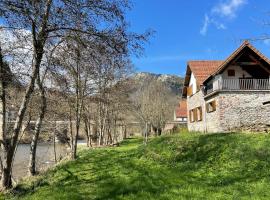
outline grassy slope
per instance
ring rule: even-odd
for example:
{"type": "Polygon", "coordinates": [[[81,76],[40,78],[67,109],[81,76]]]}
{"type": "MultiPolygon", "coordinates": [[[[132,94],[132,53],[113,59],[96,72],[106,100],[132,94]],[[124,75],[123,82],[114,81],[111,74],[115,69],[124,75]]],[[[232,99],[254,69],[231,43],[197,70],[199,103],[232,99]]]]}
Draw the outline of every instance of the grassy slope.
{"type": "Polygon", "coordinates": [[[228,134],[207,135],[195,134],[185,134],[181,135],[168,136],[152,139],[146,147],[141,145],[142,141],[139,139],[134,139],[128,140],[122,143],[121,147],[90,150],[85,150],[80,153],[80,158],[76,161],[66,163],[47,173],[45,177],[37,180],[31,183],[24,183],[17,188],[18,194],[12,198],[29,199],[126,199],[203,199],[270,199],[270,136],[266,135],[228,134]]]}

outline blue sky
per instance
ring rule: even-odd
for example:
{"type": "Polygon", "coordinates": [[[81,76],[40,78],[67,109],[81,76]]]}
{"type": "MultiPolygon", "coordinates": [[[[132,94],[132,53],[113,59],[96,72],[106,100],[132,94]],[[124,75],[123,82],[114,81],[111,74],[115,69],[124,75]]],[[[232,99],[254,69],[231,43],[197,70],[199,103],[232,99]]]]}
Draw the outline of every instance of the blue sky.
{"type": "MultiPolygon", "coordinates": [[[[133,0],[133,9],[127,15],[131,31],[142,32],[150,28],[157,31],[146,46],[144,56],[139,58],[132,58],[135,67],[138,71],[168,74],[184,75],[187,61],[190,60],[224,59],[228,56],[241,44],[241,40],[249,38],[260,38],[270,33],[270,25],[266,27],[265,22],[270,22],[270,0],[171,0],[133,0]]],[[[255,46],[268,57],[270,57],[270,40],[264,41],[251,41],[255,46]]]]}

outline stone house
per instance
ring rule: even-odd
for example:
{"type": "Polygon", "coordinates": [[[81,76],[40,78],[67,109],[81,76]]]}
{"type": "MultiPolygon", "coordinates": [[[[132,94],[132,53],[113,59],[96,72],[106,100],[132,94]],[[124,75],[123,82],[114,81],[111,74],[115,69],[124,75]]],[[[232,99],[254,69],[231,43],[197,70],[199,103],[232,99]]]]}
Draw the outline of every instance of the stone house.
{"type": "Polygon", "coordinates": [[[187,65],[184,87],[182,97],[187,100],[188,120],[188,131],[215,132],[246,131],[264,131],[269,129],[270,125],[270,106],[265,103],[270,101],[270,60],[261,53],[246,40],[242,45],[225,60],[217,61],[189,61],[187,65]]]}

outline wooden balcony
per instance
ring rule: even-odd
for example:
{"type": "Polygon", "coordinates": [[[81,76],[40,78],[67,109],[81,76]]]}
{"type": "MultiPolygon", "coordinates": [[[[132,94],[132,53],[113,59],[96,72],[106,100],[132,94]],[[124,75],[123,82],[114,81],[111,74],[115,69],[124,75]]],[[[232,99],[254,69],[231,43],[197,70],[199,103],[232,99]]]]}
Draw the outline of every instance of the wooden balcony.
{"type": "Polygon", "coordinates": [[[206,87],[206,94],[209,94],[215,91],[227,90],[230,91],[244,91],[251,90],[249,91],[256,90],[260,91],[263,90],[270,90],[270,79],[255,79],[251,78],[253,79],[221,79],[214,81],[213,85],[206,87]]]}

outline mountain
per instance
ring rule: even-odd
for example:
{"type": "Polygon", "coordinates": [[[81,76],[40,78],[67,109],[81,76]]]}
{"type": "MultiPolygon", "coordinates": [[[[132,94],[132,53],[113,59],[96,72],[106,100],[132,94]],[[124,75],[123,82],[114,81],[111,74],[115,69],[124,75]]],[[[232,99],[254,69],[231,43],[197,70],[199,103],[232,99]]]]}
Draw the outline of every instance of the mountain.
{"type": "Polygon", "coordinates": [[[132,79],[138,83],[145,84],[150,81],[152,80],[156,80],[161,82],[168,86],[168,90],[169,88],[175,95],[180,96],[181,96],[182,88],[183,88],[184,78],[174,75],[161,74],[157,74],[145,72],[140,72],[133,75],[132,79]]]}

